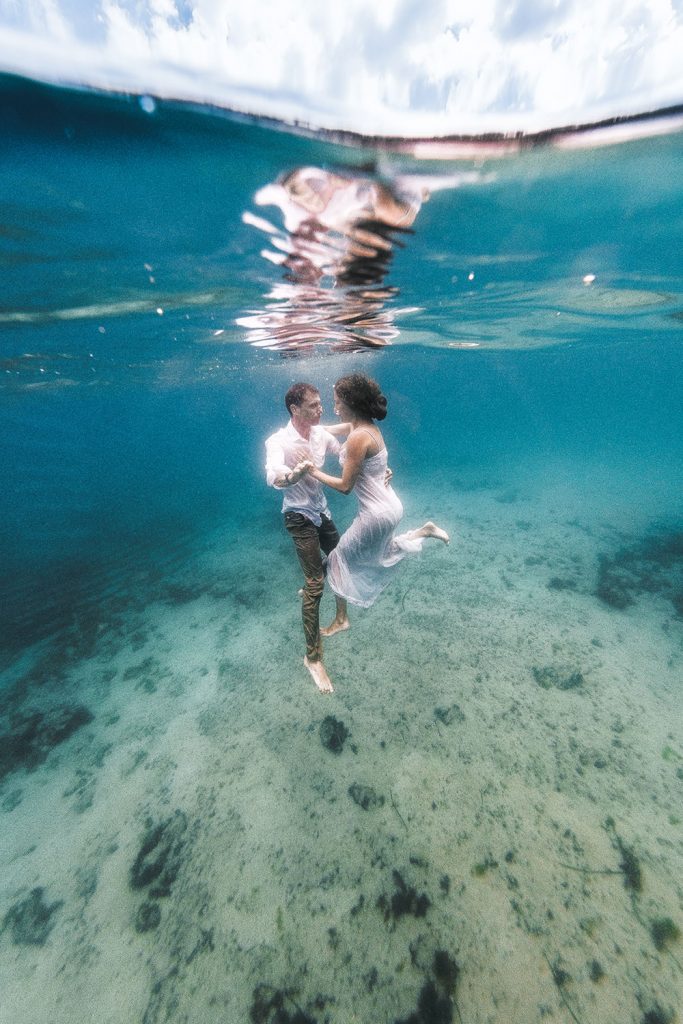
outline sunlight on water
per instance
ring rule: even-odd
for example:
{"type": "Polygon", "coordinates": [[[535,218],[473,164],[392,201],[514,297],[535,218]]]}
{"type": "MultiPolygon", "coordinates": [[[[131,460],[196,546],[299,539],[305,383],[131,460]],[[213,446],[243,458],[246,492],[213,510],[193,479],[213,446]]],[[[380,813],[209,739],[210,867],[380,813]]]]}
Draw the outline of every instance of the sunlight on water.
{"type": "MultiPolygon", "coordinates": [[[[682,713],[683,643],[682,134],[580,152],[545,149],[448,163],[332,144],[177,107],[31,87],[7,80],[0,95],[7,156],[1,165],[0,532],[3,571],[0,583],[0,992],[11,1024],[170,1022],[527,1024],[545,1018],[584,1024],[672,1024],[680,1012],[683,914],[682,713]],[[383,430],[407,526],[433,516],[453,538],[410,561],[371,608],[351,612],[351,628],[327,640],[324,659],[336,692],[323,698],[303,666],[300,571],[280,514],[281,494],[266,486],[264,439],[287,422],[283,396],[295,379],[314,383],[332,422],[334,380],[357,369],[378,379],[389,402],[383,430]]],[[[341,530],[354,518],[355,498],[334,493],[329,504],[341,530]]]]}

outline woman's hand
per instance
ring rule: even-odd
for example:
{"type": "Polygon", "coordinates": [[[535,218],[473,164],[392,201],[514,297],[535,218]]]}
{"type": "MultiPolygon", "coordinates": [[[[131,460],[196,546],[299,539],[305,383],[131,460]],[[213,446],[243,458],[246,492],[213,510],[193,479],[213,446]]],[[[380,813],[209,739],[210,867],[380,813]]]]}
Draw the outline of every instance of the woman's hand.
{"type": "Polygon", "coordinates": [[[314,464],[311,460],[306,459],[300,461],[294,468],[292,472],[299,479],[307,474],[314,476],[316,468],[314,464]]]}
{"type": "Polygon", "coordinates": [[[309,459],[302,459],[291,468],[286,471],[282,476],[280,481],[278,481],[278,485],[287,487],[298,482],[302,477],[308,473],[309,468],[314,465],[309,459]]]}

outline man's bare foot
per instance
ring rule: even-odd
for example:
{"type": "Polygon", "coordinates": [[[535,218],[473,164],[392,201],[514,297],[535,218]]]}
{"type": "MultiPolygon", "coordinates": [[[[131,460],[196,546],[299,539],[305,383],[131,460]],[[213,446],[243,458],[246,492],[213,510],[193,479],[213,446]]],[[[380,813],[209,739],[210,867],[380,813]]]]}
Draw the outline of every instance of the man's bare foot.
{"type": "Polygon", "coordinates": [[[315,661],[310,661],[305,655],[304,663],[319,690],[324,693],[332,693],[334,688],[330,679],[321,660],[315,661]]]}
{"type": "Polygon", "coordinates": [[[322,636],[329,637],[339,632],[348,630],[350,627],[350,623],[348,618],[340,619],[334,618],[328,627],[321,628],[320,632],[322,636]]]}
{"type": "Polygon", "coordinates": [[[449,543],[450,539],[448,533],[434,524],[433,522],[429,521],[422,527],[424,537],[432,537],[440,540],[447,544],[449,543]]]}

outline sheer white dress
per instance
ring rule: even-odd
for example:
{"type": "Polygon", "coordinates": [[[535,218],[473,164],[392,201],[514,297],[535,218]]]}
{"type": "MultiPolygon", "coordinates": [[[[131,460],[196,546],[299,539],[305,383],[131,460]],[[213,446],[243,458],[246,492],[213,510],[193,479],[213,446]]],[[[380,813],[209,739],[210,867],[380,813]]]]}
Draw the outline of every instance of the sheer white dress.
{"type": "MultiPolygon", "coordinates": [[[[394,532],[403,515],[403,507],[392,487],[384,484],[387,465],[387,449],[383,448],[373,456],[364,460],[354,486],[354,492],[358,500],[358,514],[327,558],[327,579],[334,593],[344,598],[353,605],[369,607],[392,578],[396,568],[406,554],[420,552],[424,538],[413,538],[413,531],[398,535],[394,532]]],[[[343,468],[346,451],[343,445],[339,457],[343,468]]]]}

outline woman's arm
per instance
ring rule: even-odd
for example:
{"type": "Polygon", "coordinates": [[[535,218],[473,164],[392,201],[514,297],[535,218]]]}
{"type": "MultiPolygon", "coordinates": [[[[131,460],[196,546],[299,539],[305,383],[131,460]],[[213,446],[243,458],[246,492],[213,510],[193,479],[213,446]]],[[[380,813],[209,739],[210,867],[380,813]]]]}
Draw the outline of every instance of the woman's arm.
{"type": "Polygon", "coordinates": [[[372,443],[367,434],[360,433],[356,436],[350,435],[346,445],[346,456],[341,477],[334,477],[314,467],[309,470],[310,475],[331,488],[345,494],[349,494],[354,486],[368,448],[372,443]]]}
{"type": "Polygon", "coordinates": [[[340,423],[329,425],[322,425],[322,428],[327,432],[334,436],[347,436],[350,432],[352,428],[352,424],[347,422],[345,423],[340,423]]]}

